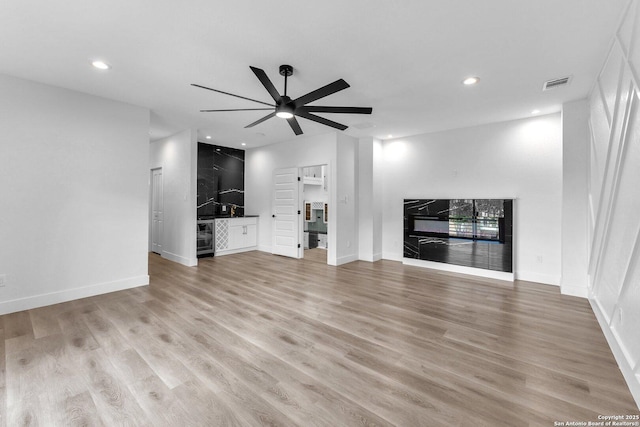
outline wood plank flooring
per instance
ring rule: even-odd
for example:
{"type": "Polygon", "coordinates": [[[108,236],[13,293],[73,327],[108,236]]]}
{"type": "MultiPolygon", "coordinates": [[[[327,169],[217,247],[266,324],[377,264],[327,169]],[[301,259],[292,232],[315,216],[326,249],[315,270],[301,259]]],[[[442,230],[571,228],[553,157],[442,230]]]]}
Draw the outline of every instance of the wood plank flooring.
{"type": "Polygon", "coordinates": [[[84,426],[252,426],[257,425],[342,426],[553,426],[555,421],[598,421],[598,415],[639,413],[586,300],[560,295],[556,287],[523,282],[509,283],[436,272],[389,261],[351,263],[337,268],[325,265],[326,254],[305,253],[305,260],[295,260],[259,252],[200,259],[198,268],[184,267],[150,254],[151,286],[0,316],[0,426],[84,426]]]}

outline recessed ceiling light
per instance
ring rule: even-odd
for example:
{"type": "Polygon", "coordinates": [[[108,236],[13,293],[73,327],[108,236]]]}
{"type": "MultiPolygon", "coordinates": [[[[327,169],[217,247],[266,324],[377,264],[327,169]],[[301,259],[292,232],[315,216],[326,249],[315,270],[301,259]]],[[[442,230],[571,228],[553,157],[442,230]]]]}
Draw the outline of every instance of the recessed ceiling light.
{"type": "Polygon", "coordinates": [[[107,70],[111,68],[112,67],[108,64],[104,62],[99,60],[96,60],[91,63],[93,67],[94,67],[101,70],[107,70]]]}
{"type": "Polygon", "coordinates": [[[246,143],[242,142],[241,144],[242,146],[246,146],[246,143]]]}
{"type": "Polygon", "coordinates": [[[387,137],[387,138],[391,138],[394,136],[392,134],[388,134],[387,137]]]}
{"type": "Polygon", "coordinates": [[[465,79],[461,82],[465,85],[472,85],[476,84],[480,81],[479,77],[469,77],[465,79]]]}
{"type": "Polygon", "coordinates": [[[539,109],[535,109],[531,111],[531,114],[539,114],[540,112],[540,110],[539,109]]]}
{"type": "Polygon", "coordinates": [[[211,137],[212,136],[208,135],[204,138],[209,139],[211,139],[211,137]]]}

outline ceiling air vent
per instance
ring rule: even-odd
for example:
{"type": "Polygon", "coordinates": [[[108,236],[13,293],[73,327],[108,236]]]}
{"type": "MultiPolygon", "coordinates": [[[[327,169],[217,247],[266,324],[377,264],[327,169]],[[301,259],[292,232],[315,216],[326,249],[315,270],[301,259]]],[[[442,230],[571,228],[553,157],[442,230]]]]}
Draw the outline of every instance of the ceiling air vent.
{"type": "Polygon", "coordinates": [[[543,91],[545,91],[557,88],[561,86],[564,86],[570,83],[571,79],[571,75],[567,77],[559,78],[558,79],[554,79],[547,81],[543,84],[543,91]]]}

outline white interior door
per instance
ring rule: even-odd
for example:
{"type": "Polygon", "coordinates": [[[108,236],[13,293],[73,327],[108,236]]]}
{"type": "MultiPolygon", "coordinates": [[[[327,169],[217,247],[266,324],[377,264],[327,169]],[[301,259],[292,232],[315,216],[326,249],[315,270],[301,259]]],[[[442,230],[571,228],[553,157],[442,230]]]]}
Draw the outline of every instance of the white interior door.
{"type": "Polygon", "coordinates": [[[272,239],[272,253],[274,254],[297,258],[301,258],[302,254],[299,229],[300,220],[299,215],[299,191],[298,168],[286,168],[274,170],[274,187],[272,204],[273,214],[272,239]]]}
{"type": "Polygon", "coordinates": [[[163,188],[162,169],[153,169],[152,172],[151,207],[152,212],[151,225],[151,250],[156,253],[161,254],[162,250],[163,214],[163,188]]]}

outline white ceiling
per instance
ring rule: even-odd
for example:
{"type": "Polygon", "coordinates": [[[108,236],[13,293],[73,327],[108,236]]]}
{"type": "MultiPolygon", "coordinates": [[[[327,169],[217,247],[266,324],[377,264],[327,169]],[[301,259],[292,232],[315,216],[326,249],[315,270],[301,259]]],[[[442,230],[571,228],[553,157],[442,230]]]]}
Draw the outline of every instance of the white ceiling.
{"type": "MultiPolygon", "coordinates": [[[[353,136],[398,137],[530,116],[534,108],[543,114],[559,111],[563,102],[586,97],[604,60],[626,0],[448,0],[325,0],[321,1],[203,0],[104,0],[4,0],[0,2],[0,73],[11,75],[142,106],[152,109],[151,140],[188,128],[198,128],[200,138],[211,134],[213,143],[235,147],[245,141],[248,148],[294,138],[293,132],[282,119],[273,118],[249,130],[243,127],[269,112],[199,113],[200,109],[255,108],[261,105],[189,86],[195,83],[267,102],[272,100],[248,67],[263,68],[281,93],[283,79],[278,73],[279,64],[293,64],[294,74],[289,80],[289,95],[294,98],[343,77],[352,87],[313,103],[317,105],[373,106],[373,115],[324,115],[351,127],[344,132],[353,136]],[[573,75],[570,86],[542,93],[544,80],[573,75]],[[114,67],[106,72],[96,71],[89,63],[99,57],[114,67]],[[460,82],[469,75],[480,76],[481,84],[466,88],[460,82]]],[[[299,118],[304,134],[324,133],[333,129],[299,118]]]]}

